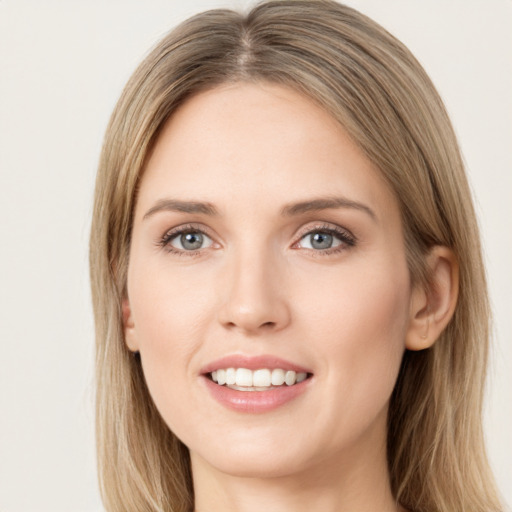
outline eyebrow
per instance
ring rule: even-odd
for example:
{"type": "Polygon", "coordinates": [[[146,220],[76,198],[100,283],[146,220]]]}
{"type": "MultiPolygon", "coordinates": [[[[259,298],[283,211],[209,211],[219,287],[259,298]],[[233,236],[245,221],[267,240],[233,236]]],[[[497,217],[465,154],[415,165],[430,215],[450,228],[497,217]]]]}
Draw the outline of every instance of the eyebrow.
{"type": "MultiPolygon", "coordinates": [[[[281,211],[281,216],[296,216],[301,214],[329,209],[337,209],[341,208],[354,209],[361,211],[369,215],[372,219],[376,221],[377,217],[373,210],[365,204],[342,197],[323,197],[310,200],[292,203],[284,206],[281,211]]],[[[201,214],[211,216],[218,216],[219,212],[213,204],[208,202],[192,201],[185,201],[174,199],[161,199],[144,214],[143,221],[158,212],[165,211],[172,211],[176,212],[201,214]]]]}
{"type": "Polygon", "coordinates": [[[184,201],[173,199],[161,199],[151,208],[147,211],[142,220],[144,220],[158,212],[165,211],[170,211],[186,213],[194,213],[212,216],[217,216],[218,212],[214,205],[208,202],[190,201],[184,201]]]}
{"type": "Polygon", "coordinates": [[[280,211],[283,216],[293,216],[311,212],[329,209],[337,209],[341,208],[354,209],[361,211],[367,214],[375,221],[377,221],[377,217],[374,211],[365,204],[342,197],[324,197],[311,200],[299,202],[287,205],[280,211]]]}

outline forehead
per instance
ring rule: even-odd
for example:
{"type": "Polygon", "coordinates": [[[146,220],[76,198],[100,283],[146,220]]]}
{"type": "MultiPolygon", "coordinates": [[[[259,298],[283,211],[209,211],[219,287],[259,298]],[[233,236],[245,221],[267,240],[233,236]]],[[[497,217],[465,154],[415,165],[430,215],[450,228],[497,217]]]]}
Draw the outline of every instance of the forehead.
{"type": "Polygon", "coordinates": [[[220,209],[239,206],[277,208],[283,203],[315,196],[342,195],[356,201],[369,202],[385,208],[396,204],[393,195],[376,167],[369,161],[336,120],[312,101],[294,90],[278,85],[237,83],[221,86],[194,96],[182,105],[167,122],[159,136],[145,170],[140,189],[139,202],[147,206],[158,197],[166,194],[184,199],[209,201],[219,205],[220,209]]]}

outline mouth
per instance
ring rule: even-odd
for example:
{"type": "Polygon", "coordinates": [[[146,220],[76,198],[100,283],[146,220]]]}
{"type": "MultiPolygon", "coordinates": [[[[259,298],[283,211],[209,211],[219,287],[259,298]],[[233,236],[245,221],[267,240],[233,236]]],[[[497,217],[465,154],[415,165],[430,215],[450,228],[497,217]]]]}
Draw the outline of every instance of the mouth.
{"type": "Polygon", "coordinates": [[[312,388],[313,374],[309,369],[291,362],[270,355],[254,356],[247,356],[236,354],[215,361],[204,367],[200,373],[212,397],[223,406],[235,411],[245,413],[262,413],[271,411],[292,402],[312,388]]]}
{"type": "Polygon", "coordinates": [[[292,370],[280,368],[269,369],[265,368],[254,370],[246,368],[220,368],[207,374],[207,377],[220,386],[224,386],[230,389],[245,392],[260,392],[287,387],[294,386],[310,378],[312,374],[305,372],[299,372],[292,370]]]}

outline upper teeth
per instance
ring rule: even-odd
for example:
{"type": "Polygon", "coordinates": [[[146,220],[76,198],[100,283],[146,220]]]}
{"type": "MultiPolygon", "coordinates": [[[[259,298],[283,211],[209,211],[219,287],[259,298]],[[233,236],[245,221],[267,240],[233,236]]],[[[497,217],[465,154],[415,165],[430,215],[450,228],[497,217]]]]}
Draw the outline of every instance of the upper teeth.
{"type": "Polygon", "coordinates": [[[302,381],[306,379],[308,373],[298,372],[290,370],[286,371],[282,369],[259,369],[254,371],[244,368],[229,368],[225,369],[219,369],[211,373],[212,380],[221,385],[264,388],[272,386],[279,386],[285,384],[289,386],[302,381]]]}

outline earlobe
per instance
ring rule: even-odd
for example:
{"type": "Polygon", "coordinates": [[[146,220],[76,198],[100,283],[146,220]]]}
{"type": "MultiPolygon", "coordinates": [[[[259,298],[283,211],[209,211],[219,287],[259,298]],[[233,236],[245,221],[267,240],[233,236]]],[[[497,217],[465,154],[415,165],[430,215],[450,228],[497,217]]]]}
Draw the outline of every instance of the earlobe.
{"type": "Polygon", "coordinates": [[[122,302],[122,306],[123,326],[124,332],[125,342],[129,350],[135,352],[139,350],[136,334],[135,326],[132,313],[130,304],[128,298],[125,297],[122,302]]]}
{"type": "Polygon", "coordinates": [[[411,300],[411,313],[409,326],[406,337],[406,348],[410,350],[422,350],[431,347],[446,327],[451,319],[455,310],[458,294],[459,278],[458,263],[452,250],[444,246],[434,246],[427,257],[427,263],[430,273],[430,280],[426,287],[419,285],[413,290],[411,300]]]}

